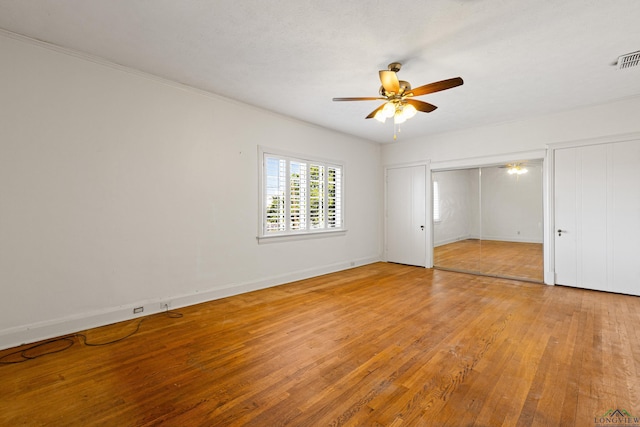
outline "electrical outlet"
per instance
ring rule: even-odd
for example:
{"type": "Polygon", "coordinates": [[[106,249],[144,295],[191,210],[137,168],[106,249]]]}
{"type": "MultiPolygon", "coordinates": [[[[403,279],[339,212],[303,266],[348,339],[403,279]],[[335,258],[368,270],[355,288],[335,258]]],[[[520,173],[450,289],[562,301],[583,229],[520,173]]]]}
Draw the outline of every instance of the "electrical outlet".
{"type": "Polygon", "coordinates": [[[142,307],[136,307],[133,309],[133,313],[135,314],[142,313],[144,311],[144,307],[140,306],[142,307]]]}
{"type": "Polygon", "coordinates": [[[161,302],[160,305],[160,310],[163,311],[168,311],[171,306],[171,302],[169,301],[165,302],[161,302]]]}

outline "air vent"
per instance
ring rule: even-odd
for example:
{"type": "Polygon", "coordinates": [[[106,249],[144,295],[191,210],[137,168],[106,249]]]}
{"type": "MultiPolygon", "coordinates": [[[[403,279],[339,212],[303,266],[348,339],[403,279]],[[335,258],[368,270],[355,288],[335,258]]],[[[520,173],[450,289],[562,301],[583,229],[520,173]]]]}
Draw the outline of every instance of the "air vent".
{"type": "Polygon", "coordinates": [[[635,51],[637,52],[630,53],[619,57],[617,63],[617,67],[620,71],[620,69],[626,69],[636,67],[640,65],[640,51],[635,51]]]}

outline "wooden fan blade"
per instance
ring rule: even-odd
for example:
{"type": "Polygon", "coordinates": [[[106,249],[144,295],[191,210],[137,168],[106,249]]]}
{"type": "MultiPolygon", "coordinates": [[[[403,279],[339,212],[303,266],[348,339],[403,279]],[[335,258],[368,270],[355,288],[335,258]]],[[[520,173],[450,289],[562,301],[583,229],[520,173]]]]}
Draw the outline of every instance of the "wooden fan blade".
{"type": "Polygon", "coordinates": [[[395,72],[388,70],[380,70],[379,73],[380,80],[383,87],[386,92],[392,92],[396,94],[399,93],[400,88],[399,81],[395,72]]]}
{"type": "Polygon", "coordinates": [[[369,119],[374,117],[378,111],[382,110],[386,104],[387,103],[384,103],[381,105],[373,111],[367,116],[366,115],[365,119],[369,119]]]}
{"type": "Polygon", "coordinates": [[[455,78],[449,79],[424,85],[417,88],[412,89],[408,92],[413,94],[413,96],[419,96],[440,91],[452,88],[463,84],[463,78],[457,77],[455,78]]]}
{"type": "Polygon", "coordinates": [[[416,108],[416,110],[427,113],[434,111],[438,107],[434,105],[429,103],[417,100],[411,99],[406,99],[405,102],[409,104],[410,104],[416,108]]]}
{"type": "Polygon", "coordinates": [[[379,97],[343,97],[341,98],[333,98],[333,101],[361,101],[378,100],[382,100],[387,98],[379,97]]]}

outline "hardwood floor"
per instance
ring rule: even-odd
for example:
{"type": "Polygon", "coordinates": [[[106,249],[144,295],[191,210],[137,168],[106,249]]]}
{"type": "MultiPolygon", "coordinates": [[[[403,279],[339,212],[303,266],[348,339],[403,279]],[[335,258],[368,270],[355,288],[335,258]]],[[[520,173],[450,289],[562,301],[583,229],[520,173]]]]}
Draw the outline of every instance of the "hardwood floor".
{"type": "MultiPolygon", "coordinates": [[[[340,426],[595,426],[595,420],[613,408],[640,417],[640,298],[629,296],[500,279],[384,263],[375,264],[181,309],[182,319],[159,315],[147,316],[136,334],[111,346],[88,347],[71,338],[75,345],[63,351],[16,364],[0,365],[0,425],[211,426],[340,426]]],[[[137,320],[85,331],[89,343],[111,340],[135,330],[137,320]]],[[[68,346],[67,340],[28,351],[26,357],[68,346]]],[[[0,352],[3,362],[20,360],[13,349],[0,352]]]]}
{"type": "Polygon", "coordinates": [[[543,245],[536,243],[509,242],[473,239],[467,239],[434,248],[434,265],[442,269],[449,269],[455,271],[479,273],[484,275],[530,281],[543,283],[543,245]]]}

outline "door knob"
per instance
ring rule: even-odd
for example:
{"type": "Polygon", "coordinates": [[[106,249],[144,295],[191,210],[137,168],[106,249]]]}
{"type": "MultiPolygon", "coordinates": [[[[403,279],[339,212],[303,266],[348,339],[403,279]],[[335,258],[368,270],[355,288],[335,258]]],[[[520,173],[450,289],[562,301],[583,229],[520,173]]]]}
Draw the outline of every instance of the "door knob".
{"type": "Polygon", "coordinates": [[[558,232],[558,236],[561,236],[562,233],[566,233],[567,231],[568,230],[564,230],[558,229],[557,232],[558,232]]]}
{"type": "Polygon", "coordinates": [[[420,226],[421,230],[424,230],[425,226],[423,225],[420,226]]]}

